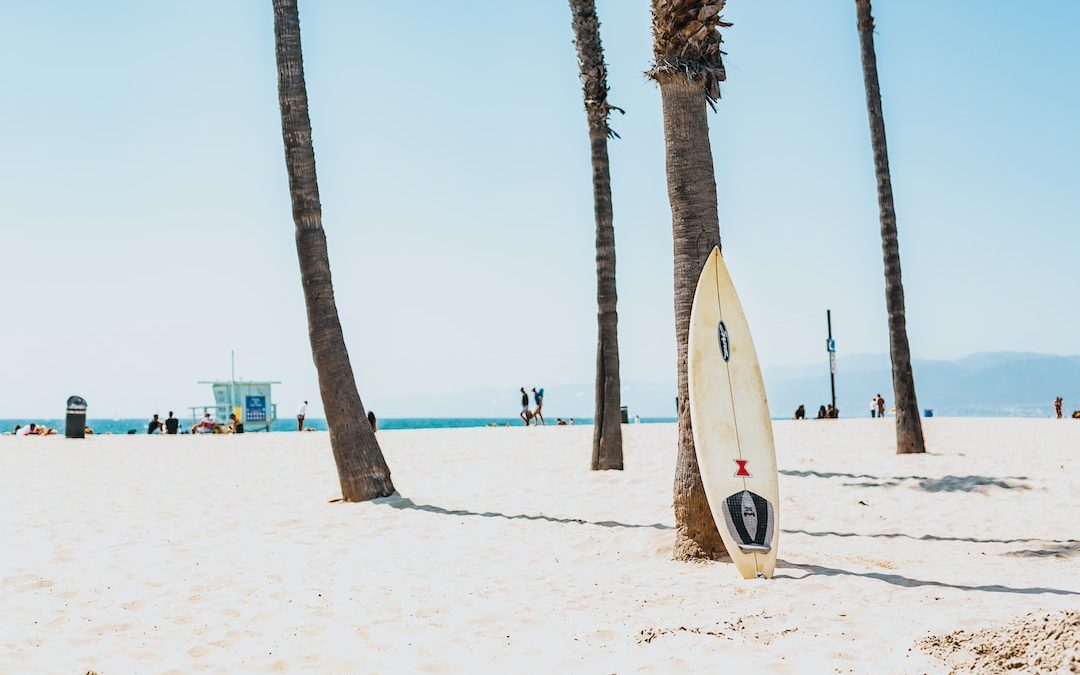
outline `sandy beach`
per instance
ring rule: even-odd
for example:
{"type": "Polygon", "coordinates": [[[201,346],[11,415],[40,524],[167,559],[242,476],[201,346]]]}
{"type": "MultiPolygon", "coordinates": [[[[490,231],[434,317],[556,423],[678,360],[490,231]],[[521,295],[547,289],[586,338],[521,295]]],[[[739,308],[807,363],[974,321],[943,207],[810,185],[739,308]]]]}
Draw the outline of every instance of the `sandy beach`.
{"type": "MultiPolygon", "coordinates": [[[[943,673],[972,662],[964,640],[944,640],[935,651],[917,643],[959,631],[1001,630],[1015,620],[1043,620],[1080,607],[1080,481],[1080,423],[1067,420],[926,419],[928,455],[893,455],[893,421],[848,420],[775,424],[781,488],[780,562],[774,580],[743,581],[729,563],[679,563],[671,560],[675,425],[626,425],[625,472],[589,472],[591,427],[389,431],[378,434],[401,496],[364,504],[331,503],[340,494],[326,433],[284,433],[225,437],[101,436],[80,440],[0,437],[0,612],[0,673],[377,672],[719,672],[745,666],[768,672],[943,673]]],[[[1051,650],[1061,672],[1077,672],[1076,643],[1051,650]]]]}

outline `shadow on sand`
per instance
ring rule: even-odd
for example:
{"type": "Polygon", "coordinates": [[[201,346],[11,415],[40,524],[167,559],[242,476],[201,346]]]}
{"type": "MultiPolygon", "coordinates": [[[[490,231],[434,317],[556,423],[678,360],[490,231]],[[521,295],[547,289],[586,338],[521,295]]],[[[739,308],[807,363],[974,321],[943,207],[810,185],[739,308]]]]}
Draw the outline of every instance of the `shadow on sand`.
{"type": "Polygon", "coordinates": [[[1013,551],[1004,554],[1011,557],[1032,558],[1041,558],[1045,557],[1066,558],[1080,555],[1080,541],[1067,541],[1063,542],[1056,542],[1042,549],[1032,549],[1013,551]]]}
{"type": "Polygon", "coordinates": [[[777,568],[800,570],[807,573],[802,576],[794,576],[778,573],[774,578],[800,580],[810,576],[849,576],[873,579],[894,585],[908,588],[925,587],[925,586],[947,588],[966,591],[1019,594],[1047,594],[1080,596],[1080,592],[1044,587],[1035,587],[1017,588],[999,585],[988,585],[974,586],[927,580],[914,579],[895,574],[886,574],[874,572],[855,572],[847,570],[807,564],[798,564],[780,560],[777,564],[777,568]]]}
{"type": "Polygon", "coordinates": [[[801,534],[816,537],[834,536],[839,537],[896,538],[905,538],[924,541],[948,541],[991,544],[1012,544],[1032,542],[1042,542],[1054,544],[1070,544],[1075,545],[1080,544],[1077,540],[1056,540],[1032,538],[1002,539],[990,539],[951,537],[945,537],[927,534],[919,536],[915,536],[901,533],[877,533],[867,534],[827,531],[821,531],[817,532],[797,529],[786,529],[781,531],[788,534],[801,534]]]}
{"type": "Polygon", "coordinates": [[[797,477],[864,479],[864,482],[847,482],[842,485],[852,487],[895,487],[906,481],[918,481],[918,487],[927,492],[974,492],[986,487],[997,487],[1005,489],[1029,489],[1029,485],[1006,482],[1027,480],[1027,476],[996,478],[978,476],[947,476],[939,478],[932,478],[924,476],[903,476],[881,477],[864,474],[792,470],[778,470],[781,475],[797,477]]]}
{"type": "Polygon", "coordinates": [[[492,511],[480,512],[461,509],[452,510],[428,504],[417,504],[410,499],[394,495],[389,497],[372,500],[373,503],[385,505],[398,509],[412,509],[445,515],[460,516],[471,516],[491,518],[501,518],[511,520],[521,520],[542,521],[556,523],[588,525],[612,528],[642,528],[673,531],[674,527],[662,523],[644,524],[630,524],[613,521],[591,521],[574,518],[560,518],[543,515],[516,514],[512,515],[492,511]]]}

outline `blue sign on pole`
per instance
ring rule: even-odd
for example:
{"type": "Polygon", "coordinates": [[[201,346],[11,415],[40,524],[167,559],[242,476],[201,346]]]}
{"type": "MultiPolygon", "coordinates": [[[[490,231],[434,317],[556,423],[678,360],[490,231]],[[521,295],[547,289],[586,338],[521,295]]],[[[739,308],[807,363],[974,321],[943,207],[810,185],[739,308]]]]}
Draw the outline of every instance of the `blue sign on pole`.
{"type": "Polygon", "coordinates": [[[829,338],[827,341],[827,351],[831,353],[836,351],[836,344],[834,339],[829,338]]]}

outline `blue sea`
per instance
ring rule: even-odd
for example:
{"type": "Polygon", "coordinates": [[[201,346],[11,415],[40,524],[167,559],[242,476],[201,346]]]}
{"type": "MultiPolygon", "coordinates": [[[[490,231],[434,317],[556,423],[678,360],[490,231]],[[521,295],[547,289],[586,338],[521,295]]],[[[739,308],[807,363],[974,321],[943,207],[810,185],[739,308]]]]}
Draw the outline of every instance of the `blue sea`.
{"type": "MultiPolygon", "coordinates": [[[[379,430],[457,428],[487,427],[495,424],[501,427],[505,425],[522,426],[521,418],[380,418],[377,423],[379,430]]],[[[149,419],[133,418],[114,419],[92,418],[86,421],[96,434],[125,434],[132,432],[139,434],[146,433],[149,419]]],[[[48,418],[31,419],[0,419],[0,433],[12,431],[16,425],[25,426],[31,422],[56,429],[62,434],[64,430],[64,419],[48,418]]],[[[296,432],[296,419],[279,419],[272,424],[271,432],[296,432]]],[[[328,428],[325,419],[307,418],[304,427],[324,431],[328,428]]],[[[667,423],[676,422],[675,418],[641,418],[642,423],[667,423]]],[[[182,429],[191,427],[193,421],[189,418],[180,418],[182,429]]],[[[592,418],[575,418],[575,424],[592,424],[592,418]]],[[[548,420],[548,426],[555,426],[555,420],[548,420]]]]}

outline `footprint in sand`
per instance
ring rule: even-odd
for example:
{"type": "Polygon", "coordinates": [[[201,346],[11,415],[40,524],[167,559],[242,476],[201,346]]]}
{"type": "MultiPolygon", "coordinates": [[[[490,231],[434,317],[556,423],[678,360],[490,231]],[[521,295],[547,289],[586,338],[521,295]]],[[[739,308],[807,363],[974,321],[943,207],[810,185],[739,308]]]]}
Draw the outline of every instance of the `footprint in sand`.
{"type": "Polygon", "coordinates": [[[38,575],[29,573],[25,574],[16,575],[5,577],[0,581],[0,584],[7,586],[19,586],[21,585],[39,578],[38,575]]]}
{"type": "Polygon", "coordinates": [[[23,585],[15,590],[21,592],[33,590],[38,590],[47,588],[51,588],[56,585],[50,580],[42,578],[38,578],[38,580],[28,584],[23,585]]]}

